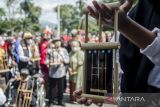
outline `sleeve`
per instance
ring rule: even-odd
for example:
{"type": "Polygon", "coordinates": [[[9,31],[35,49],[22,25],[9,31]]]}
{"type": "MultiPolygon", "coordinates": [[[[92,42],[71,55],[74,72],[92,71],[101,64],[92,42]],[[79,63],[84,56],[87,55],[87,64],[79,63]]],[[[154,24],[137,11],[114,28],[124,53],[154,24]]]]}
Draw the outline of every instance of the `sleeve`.
{"type": "Polygon", "coordinates": [[[77,57],[78,61],[78,66],[79,66],[83,65],[84,61],[84,52],[82,51],[80,51],[77,56],[78,58],[77,57]]]}
{"type": "Polygon", "coordinates": [[[25,56],[24,55],[23,49],[21,45],[19,45],[18,48],[18,53],[19,57],[22,62],[28,62],[29,60],[29,58],[25,56]]]}
{"type": "Polygon", "coordinates": [[[51,50],[49,49],[47,49],[47,53],[46,57],[45,64],[48,64],[50,60],[51,54],[51,50]]]}
{"type": "Polygon", "coordinates": [[[69,62],[69,55],[66,49],[63,49],[63,53],[64,54],[60,53],[62,57],[65,64],[68,64],[69,62]]]}
{"type": "Polygon", "coordinates": [[[40,57],[38,56],[40,56],[39,51],[37,46],[35,46],[35,52],[36,56],[40,57]]]}
{"type": "Polygon", "coordinates": [[[142,50],[141,48],[140,52],[148,57],[155,65],[160,66],[160,29],[156,28],[152,31],[157,35],[153,42],[144,49],[142,50]]]}

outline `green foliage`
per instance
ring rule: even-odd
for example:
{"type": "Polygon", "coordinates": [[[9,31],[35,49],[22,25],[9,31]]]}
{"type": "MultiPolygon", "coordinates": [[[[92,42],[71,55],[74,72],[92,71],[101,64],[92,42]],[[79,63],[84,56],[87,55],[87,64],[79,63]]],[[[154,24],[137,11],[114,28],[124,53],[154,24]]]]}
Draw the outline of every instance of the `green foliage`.
{"type": "MultiPolygon", "coordinates": [[[[69,32],[73,29],[84,29],[85,27],[85,17],[83,13],[84,3],[81,1],[82,3],[78,5],[80,6],[74,7],[73,5],[65,4],[60,6],[60,10],[61,26],[61,32],[62,32],[67,28],[69,32]]],[[[89,21],[89,25],[91,29],[92,30],[93,30],[97,29],[96,25],[96,21],[95,23],[92,19],[90,23],[89,21]]],[[[56,12],[58,11],[58,7],[54,8],[54,11],[56,12]]]]}
{"type": "MultiPolygon", "coordinates": [[[[85,16],[83,12],[83,8],[85,7],[85,2],[84,4],[83,0],[78,0],[78,5],[75,6],[67,4],[63,5],[60,6],[60,10],[61,24],[61,32],[63,32],[67,27],[68,31],[71,31],[71,29],[76,29],[74,28],[80,29],[84,29],[85,27],[85,16]]],[[[89,30],[92,31],[98,31],[98,28],[97,21],[92,19],[89,19],[89,30]]],[[[105,2],[115,2],[120,0],[100,0],[98,1],[105,2]]],[[[58,12],[57,9],[58,9],[57,7],[53,9],[55,10],[53,11],[58,12]]],[[[135,4],[137,0],[134,0],[134,2],[135,4]]]]}
{"type": "Polygon", "coordinates": [[[0,8],[0,17],[5,16],[5,12],[3,8],[0,8]]]}
{"type": "Polygon", "coordinates": [[[18,0],[5,0],[6,5],[8,9],[9,13],[6,14],[3,8],[0,8],[0,20],[2,16],[10,17],[8,18],[0,21],[0,34],[8,31],[17,32],[22,31],[26,32],[24,31],[34,31],[36,32],[41,30],[39,22],[39,18],[41,14],[41,8],[37,6],[34,5],[31,0],[24,0],[21,2],[18,0]],[[25,16],[25,18],[16,19],[12,17],[11,18],[11,14],[14,14],[10,11],[14,6],[16,4],[19,3],[19,14],[23,16],[25,16]],[[7,15],[9,14],[9,16],[5,16],[7,15]]]}

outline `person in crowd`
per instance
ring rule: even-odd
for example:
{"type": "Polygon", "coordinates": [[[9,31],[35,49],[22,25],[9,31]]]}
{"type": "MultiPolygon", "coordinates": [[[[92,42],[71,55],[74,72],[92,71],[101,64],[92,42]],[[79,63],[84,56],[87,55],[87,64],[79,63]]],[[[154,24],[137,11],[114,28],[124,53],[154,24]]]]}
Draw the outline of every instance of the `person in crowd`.
{"type": "Polygon", "coordinates": [[[69,54],[70,59],[69,70],[69,74],[70,78],[69,76],[70,90],[70,101],[72,102],[76,101],[76,99],[73,95],[73,93],[76,89],[80,89],[82,88],[83,76],[83,69],[84,57],[84,53],[81,49],[81,46],[79,41],[72,41],[71,46],[72,51],[69,54]]]}
{"type": "MultiPolygon", "coordinates": [[[[37,92],[36,94],[37,90],[36,91],[37,87],[36,82],[33,78],[31,78],[29,71],[30,70],[26,68],[22,68],[24,69],[21,69],[20,73],[20,77],[14,79],[14,80],[12,84],[16,90],[15,89],[16,96],[18,91],[19,90],[17,90],[21,82],[21,86],[20,87],[21,91],[24,90],[32,90],[33,87],[32,99],[31,102],[30,107],[36,107],[36,98],[37,92]]],[[[26,94],[28,94],[28,93],[24,91],[24,93],[23,91],[21,95],[20,91],[18,96],[17,96],[13,99],[14,101],[13,107],[22,106],[23,103],[22,103],[25,98],[26,94]],[[22,101],[20,101],[20,98],[22,98],[22,101]]]]}
{"type": "Polygon", "coordinates": [[[39,64],[39,60],[40,56],[38,46],[35,41],[35,40],[34,38],[31,42],[31,51],[32,57],[30,58],[36,59],[38,60],[36,60],[32,63],[33,65],[32,66],[33,70],[33,74],[35,74],[39,72],[40,65],[39,64]]]}
{"type": "Polygon", "coordinates": [[[71,50],[71,42],[74,40],[78,40],[78,35],[77,37],[78,31],[77,29],[73,29],[71,32],[71,37],[73,38],[69,40],[68,43],[67,49],[69,53],[71,50]]]}
{"type": "Polygon", "coordinates": [[[48,86],[49,88],[48,79],[48,73],[49,69],[46,63],[45,62],[47,58],[47,53],[48,47],[50,43],[49,40],[49,36],[47,34],[43,33],[41,35],[41,39],[39,45],[39,49],[40,59],[41,57],[40,62],[40,69],[42,74],[45,81],[45,87],[46,93],[46,97],[49,98],[48,92],[49,90],[48,86]]]}
{"type": "Polygon", "coordinates": [[[49,64],[49,86],[50,84],[49,91],[49,106],[52,106],[52,102],[54,105],[54,101],[56,96],[53,95],[53,92],[56,92],[56,85],[58,89],[57,88],[58,101],[58,105],[60,105],[64,106],[63,101],[64,84],[64,78],[66,74],[66,68],[65,64],[68,64],[69,62],[69,56],[67,50],[60,45],[62,45],[60,37],[55,37],[52,42],[54,44],[51,51],[48,51],[48,55],[47,55],[48,57],[46,61],[46,64],[49,64]],[[55,45],[55,48],[54,46],[55,45]]]}
{"type": "Polygon", "coordinates": [[[7,57],[7,63],[8,61],[7,65],[10,70],[10,72],[7,72],[5,76],[6,78],[6,83],[11,79],[13,75],[12,76],[13,72],[13,69],[16,65],[16,63],[14,59],[14,55],[13,48],[14,50],[13,43],[14,45],[13,37],[8,37],[5,41],[6,46],[7,44],[6,48],[7,46],[6,51],[7,55],[6,53],[7,57]]]}
{"type": "Polygon", "coordinates": [[[41,58],[40,63],[41,71],[44,76],[46,83],[47,81],[47,79],[46,79],[48,76],[48,68],[46,64],[45,63],[47,54],[48,44],[49,46],[48,37],[46,34],[42,34],[41,36],[41,40],[39,44],[39,48],[40,58],[41,58]]]}
{"type": "Polygon", "coordinates": [[[33,74],[32,69],[32,63],[33,65],[32,57],[31,46],[33,42],[32,41],[32,34],[29,32],[25,32],[27,33],[24,33],[23,37],[23,41],[22,39],[21,41],[17,48],[17,55],[19,56],[19,60],[18,65],[19,71],[21,71],[21,69],[25,68],[29,68],[30,70],[29,69],[31,76],[33,74]]]}
{"type": "Polygon", "coordinates": [[[14,59],[17,64],[18,64],[20,60],[18,52],[19,45],[21,44],[22,36],[23,35],[18,35],[16,36],[15,37],[15,42],[13,44],[14,47],[13,48],[14,59]]]}
{"type": "Polygon", "coordinates": [[[106,31],[105,33],[106,37],[106,41],[109,42],[111,41],[113,35],[112,34],[110,31],[106,31]]]}

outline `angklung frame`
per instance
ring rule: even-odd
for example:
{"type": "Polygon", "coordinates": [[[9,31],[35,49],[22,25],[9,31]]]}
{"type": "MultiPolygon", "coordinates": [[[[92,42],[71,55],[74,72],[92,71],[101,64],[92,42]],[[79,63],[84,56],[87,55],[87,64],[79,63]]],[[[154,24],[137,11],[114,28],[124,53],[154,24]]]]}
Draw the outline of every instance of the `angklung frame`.
{"type": "Polygon", "coordinates": [[[0,73],[2,73],[9,72],[9,68],[8,55],[8,50],[6,49],[4,49],[4,52],[2,56],[2,59],[0,59],[0,73]]]}
{"type": "Polygon", "coordinates": [[[85,52],[84,74],[83,87],[83,92],[82,96],[88,98],[90,98],[97,101],[103,101],[106,99],[106,95],[108,95],[108,94],[113,96],[116,97],[118,96],[118,86],[119,88],[118,81],[118,70],[117,51],[120,45],[117,41],[118,20],[118,14],[117,10],[115,11],[114,30],[115,42],[108,42],[102,43],[102,29],[101,14],[99,14],[99,43],[87,43],[88,35],[88,13],[86,13],[86,29],[85,42],[86,43],[82,44],[82,48],[85,52]]]}

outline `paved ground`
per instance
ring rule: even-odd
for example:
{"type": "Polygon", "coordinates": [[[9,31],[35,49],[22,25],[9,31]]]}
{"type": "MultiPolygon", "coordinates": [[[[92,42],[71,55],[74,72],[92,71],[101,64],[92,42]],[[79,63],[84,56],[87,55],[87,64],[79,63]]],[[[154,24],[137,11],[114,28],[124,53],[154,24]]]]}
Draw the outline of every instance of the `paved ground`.
{"type": "MultiPolygon", "coordinates": [[[[67,85],[68,89],[67,93],[64,94],[64,97],[65,107],[98,107],[94,104],[93,104],[90,106],[86,106],[78,104],[73,104],[69,103],[69,75],[68,74],[66,75],[67,79],[67,85]]],[[[109,104],[104,104],[103,107],[117,107],[117,106],[109,104]]],[[[62,106],[58,106],[54,105],[53,107],[60,107],[62,106]]]]}
{"type": "MultiPolygon", "coordinates": [[[[64,97],[65,107],[98,107],[94,104],[93,104],[89,106],[82,105],[78,104],[73,104],[69,103],[69,94],[64,94],[64,97]]],[[[103,107],[118,107],[116,105],[106,104],[104,104],[103,107]]],[[[55,105],[52,107],[61,107],[63,106],[59,106],[55,105]]]]}

